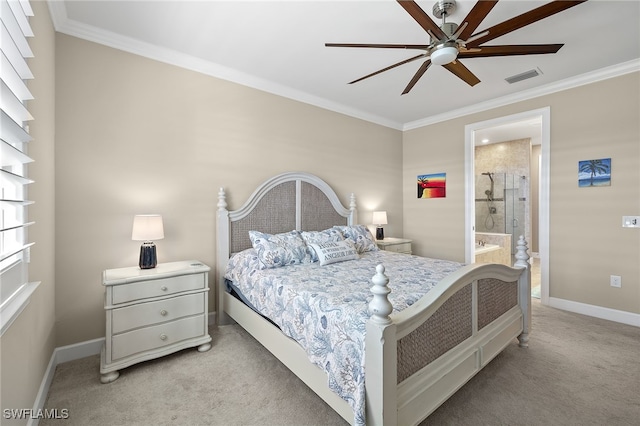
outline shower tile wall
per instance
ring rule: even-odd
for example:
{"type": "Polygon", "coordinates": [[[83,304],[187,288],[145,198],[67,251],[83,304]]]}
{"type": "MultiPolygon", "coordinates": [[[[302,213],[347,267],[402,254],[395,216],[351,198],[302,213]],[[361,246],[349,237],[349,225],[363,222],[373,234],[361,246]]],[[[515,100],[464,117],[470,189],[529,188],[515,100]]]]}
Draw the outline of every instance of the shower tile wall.
{"type": "MultiPolygon", "coordinates": [[[[488,213],[485,190],[489,189],[490,181],[488,176],[481,174],[488,172],[498,174],[510,174],[520,178],[524,175],[525,179],[516,179],[518,196],[524,198],[525,234],[526,241],[531,241],[530,170],[531,142],[529,138],[480,146],[475,147],[475,166],[476,232],[497,232],[504,233],[505,202],[495,202],[496,213],[492,216],[496,223],[502,223],[500,230],[488,229],[485,225],[488,213]]],[[[494,186],[494,198],[504,198],[504,179],[496,179],[494,186]]],[[[518,235],[514,235],[513,240],[517,240],[518,235]]]]}

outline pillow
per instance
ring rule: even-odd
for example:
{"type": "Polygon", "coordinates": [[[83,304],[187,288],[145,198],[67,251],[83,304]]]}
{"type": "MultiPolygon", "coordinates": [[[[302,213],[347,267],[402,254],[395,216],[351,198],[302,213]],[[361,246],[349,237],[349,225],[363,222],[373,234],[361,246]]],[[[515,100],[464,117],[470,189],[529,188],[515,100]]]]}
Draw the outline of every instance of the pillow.
{"type": "Polygon", "coordinates": [[[364,225],[355,225],[351,226],[333,226],[340,230],[346,240],[351,240],[354,244],[356,249],[359,254],[369,251],[375,251],[379,250],[375,241],[369,229],[364,225]]]}
{"type": "Polygon", "coordinates": [[[257,269],[261,269],[262,264],[258,258],[257,251],[253,248],[249,248],[237,253],[232,254],[228,262],[225,274],[225,278],[237,283],[243,275],[249,275],[257,269]]]}
{"type": "Polygon", "coordinates": [[[336,242],[345,240],[342,234],[339,230],[332,228],[321,231],[303,231],[299,233],[306,244],[307,244],[309,253],[311,257],[311,261],[315,262],[319,260],[317,255],[311,244],[319,244],[331,242],[336,242]]]}
{"type": "Polygon", "coordinates": [[[257,252],[261,265],[261,269],[274,268],[289,265],[305,263],[311,263],[310,257],[305,244],[298,232],[294,230],[287,233],[275,234],[269,234],[256,231],[248,231],[253,247],[257,252]]]}
{"type": "Polygon", "coordinates": [[[359,258],[358,254],[352,242],[348,240],[342,240],[344,241],[321,243],[316,244],[312,243],[311,246],[317,255],[322,266],[343,261],[357,259],[359,258]]]}

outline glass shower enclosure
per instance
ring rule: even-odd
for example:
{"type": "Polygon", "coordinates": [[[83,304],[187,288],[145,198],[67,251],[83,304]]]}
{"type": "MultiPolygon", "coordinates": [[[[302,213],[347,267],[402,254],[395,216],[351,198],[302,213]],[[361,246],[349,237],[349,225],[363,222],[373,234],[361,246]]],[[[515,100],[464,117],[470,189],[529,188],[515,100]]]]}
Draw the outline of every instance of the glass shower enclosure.
{"type": "Polygon", "coordinates": [[[505,173],[484,172],[475,176],[475,232],[511,234],[511,253],[515,255],[517,240],[520,235],[527,237],[526,214],[528,203],[528,184],[526,176],[521,176],[505,173]]]}

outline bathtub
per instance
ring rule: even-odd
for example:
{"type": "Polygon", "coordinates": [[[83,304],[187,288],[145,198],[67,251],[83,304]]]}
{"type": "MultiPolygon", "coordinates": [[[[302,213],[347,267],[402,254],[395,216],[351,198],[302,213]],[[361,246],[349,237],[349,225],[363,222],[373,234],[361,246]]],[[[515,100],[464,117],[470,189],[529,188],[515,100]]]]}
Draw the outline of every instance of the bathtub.
{"type": "Polygon", "coordinates": [[[475,249],[475,255],[477,255],[491,252],[500,249],[500,246],[496,244],[486,244],[482,245],[476,244],[475,249]]]}

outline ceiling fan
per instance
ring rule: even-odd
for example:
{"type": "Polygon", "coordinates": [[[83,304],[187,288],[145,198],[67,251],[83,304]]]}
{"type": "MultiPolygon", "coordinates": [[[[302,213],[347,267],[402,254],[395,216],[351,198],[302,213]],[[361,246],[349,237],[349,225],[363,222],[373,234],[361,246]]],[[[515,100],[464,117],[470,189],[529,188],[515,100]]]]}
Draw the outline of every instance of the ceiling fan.
{"type": "Polygon", "coordinates": [[[396,0],[430,36],[430,43],[422,45],[416,44],[366,44],[344,43],[325,43],[325,47],[390,48],[424,50],[424,52],[350,82],[352,84],[400,66],[422,58],[427,58],[417,71],[402,93],[406,94],[411,90],[432,64],[441,65],[472,87],[481,81],[467,68],[458,59],[485,57],[556,53],[564,44],[491,45],[487,47],[484,43],[575,6],[588,0],[572,1],[553,1],[477,33],[474,32],[498,1],[482,0],[477,2],[459,26],[454,22],[446,22],[446,18],[456,10],[456,0],[440,0],[433,7],[434,17],[442,19],[442,25],[438,26],[418,5],[415,1],[396,0]]]}

